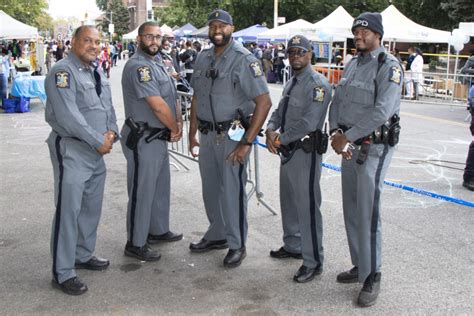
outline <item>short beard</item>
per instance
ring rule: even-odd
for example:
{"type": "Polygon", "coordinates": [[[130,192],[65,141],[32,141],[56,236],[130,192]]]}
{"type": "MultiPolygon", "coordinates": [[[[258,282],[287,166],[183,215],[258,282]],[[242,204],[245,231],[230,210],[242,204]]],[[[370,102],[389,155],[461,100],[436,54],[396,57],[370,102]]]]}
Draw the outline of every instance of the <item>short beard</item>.
{"type": "Polygon", "coordinates": [[[157,50],[156,52],[152,52],[149,48],[150,47],[146,46],[143,42],[140,42],[140,49],[147,54],[152,56],[156,56],[159,52],[161,47],[159,45],[157,50]]]}
{"type": "Polygon", "coordinates": [[[223,34],[223,37],[222,44],[216,44],[216,43],[213,38],[214,37],[210,37],[211,42],[217,47],[223,47],[227,45],[230,41],[232,37],[232,34],[223,34]]]}

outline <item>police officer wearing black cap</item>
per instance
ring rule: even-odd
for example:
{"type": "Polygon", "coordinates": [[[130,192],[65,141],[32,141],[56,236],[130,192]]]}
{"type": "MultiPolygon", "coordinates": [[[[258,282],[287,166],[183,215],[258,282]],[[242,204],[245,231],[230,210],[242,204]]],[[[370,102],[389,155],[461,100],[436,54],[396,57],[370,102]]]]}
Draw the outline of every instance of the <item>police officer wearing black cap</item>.
{"type": "Polygon", "coordinates": [[[331,88],[327,78],[313,70],[311,65],[312,49],[311,44],[308,39],[301,35],[297,35],[292,37],[288,43],[287,55],[291,66],[295,74],[288,82],[283,91],[283,95],[278,107],[273,113],[269,121],[266,132],[266,141],[269,151],[273,153],[280,153],[282,160],[280,171],[280,197],[283,231],[283,245],[280,249],[270,252],[270,256],[277,259],[290,258],[303,259],[303,264],[294,276],[294,281],[301,283],[308,282],[323,271],[323,249],[322,240],[323,232],[322,217],[320,209],[321,201],[320,181],[322,154],[327,146],[327,137],[323,137],[323,127],[331,97],[331,88]]]}
{"type": "Polygon", "coordinates": [[[341,80],[336,89],[329,115],[333,149],[342,156],[342,187],[344,219],[353,268],[337,276],[337,282],[344,283],[364,282],[358,297],[358,305],[369,306],[375,303],[380,291],[381,275],[381,196],[384,179],[394,152],[394,146],[398,143],[400,100],[403,78],[402,68],[397,59],[385,51],[381,44],[383,33],[382,16],[378,13],[364,13],[355,19],[352,28],[355,43],[358,53],[346,66],[341,80]]]}
{"type": "Polygon", "coordinates": [[[199,161],[202,183],[203,198],[208,219],[210,223],[208,230],[200,241],[190,245],[191,252],[204,252],[214,249],[230,248],[224,260],[224,266],[230,268],[239,266],[246,255],[247,219],[247,197],[245,186],[247,179],[247,167],[252,143],[262,126],[271,107],[271,100],[260,62],[238,42],[232,39],[233,26],[232,17],[224,10],[215,10],[208,16],[209,30],[209,37],[214,46],[201,52],[196,61],[191,84],[195,90],[192,101],[189,140],[190,149],[194,156],[198,156],[196,150],[199,145],[199,161]],[[200,134],[200,141],[195,137],[199,128],[200,134]]]}

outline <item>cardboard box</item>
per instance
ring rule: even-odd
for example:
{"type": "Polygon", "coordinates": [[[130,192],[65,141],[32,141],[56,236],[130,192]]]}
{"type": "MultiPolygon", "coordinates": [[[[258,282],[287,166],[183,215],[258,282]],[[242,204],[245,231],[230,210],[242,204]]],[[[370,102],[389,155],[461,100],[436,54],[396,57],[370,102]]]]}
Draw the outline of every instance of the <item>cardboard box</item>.
{"type": "Polygon", "coordinates": [[[467,85],[465,85],[459,82],[456,82],[454,85],[454,97],[456,98],[463,99],[467,99],[467,95],[468,89],[467,85]]]}
{"type": "MultiPolygon", "coordinates": [[[[434,82],[433,87],[434,89],[438,90],[445,90],[446,88],[446,79],[442,79],[438,81],[436,81],[434,82]]],[[[454,84],[453,79],[448,79],[447,89],[452,91],[454,88],[454,84]]]]}

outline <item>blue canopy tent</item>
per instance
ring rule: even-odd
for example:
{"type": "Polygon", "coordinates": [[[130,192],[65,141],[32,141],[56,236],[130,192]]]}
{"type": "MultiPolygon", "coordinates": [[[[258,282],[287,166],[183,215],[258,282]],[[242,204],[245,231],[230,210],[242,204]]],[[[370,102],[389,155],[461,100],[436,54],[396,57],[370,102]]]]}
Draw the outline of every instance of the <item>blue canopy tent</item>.
{"type": "Polygon", "coordinates": [[[190,33],[186,36],[193,37],[204,38],[208,38],[208,31],[209,27],[207,25],[190,33]]]}
{"type": "Polygon", "coordinates": [[[182,37],[190,36],[190,35],[192,32],[197,30],[197,28],[192,25],[193,24],[188,23],[173,31],[173,33],[177,38],[182,37]]]}
{"type": "Polygon", "coordinates": [[[257,36],[258,34],[269,30],[268,28],[259,24],[257,24],[238,31],[232,34],[232,36],[236,39],[240,38],[245,42],[256,42],[257,40],[257,36]]]}

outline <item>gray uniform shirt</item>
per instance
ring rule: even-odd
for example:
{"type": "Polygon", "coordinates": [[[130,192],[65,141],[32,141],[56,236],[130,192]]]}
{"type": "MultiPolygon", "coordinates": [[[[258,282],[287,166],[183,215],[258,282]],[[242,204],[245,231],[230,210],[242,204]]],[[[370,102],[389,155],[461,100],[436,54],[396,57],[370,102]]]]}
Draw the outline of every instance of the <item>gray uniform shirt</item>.
{"type": "Polygon", "coordinates": [[[95,88],[95,80],[92,66],[87,66],[82,63],[75,54],[71,51],[67,57],[56,63],[48,74],[45,81],[45,87],[47,98],[45,113],[45,119],[55,132],[62,137],[75,137],[85,142],[94,148],[99,148],[104,142],[104,133],[111,129],[119,136],[118,128],[116,124],[116,117],[112,102],[110,84],[101,73],[100,77],[102,89],[100,97],[98,95],[95,88]]]}
{"type": "Polygon", "coordinates": [[[403,78],[403,72],[401,66],[395,57],[390,54],[386,54],[386,59],[378,70],[379,66],[378,57],[380,52],[385,52],[384,48],[380,47],[366,56],[360,55],[354,58],[349,62],[344,71],[343,76],[337,87],[330,110],[329,119],[331,130],[343,125],[349,128],[345,133],[348,140],[353,142],[362,137],[366,137],[377,128],[383,124],[392,116],[399,113],[400,109],[400,100],[403,78]]]}
{"type": "MultiPolygon", "coordinates": [[[[297,82],[293,88],[289,97],[285,120],[285,126],[284,131],[280,136],[280,140],[283,145],[287,145],[318,129],[322,129],[326,116],[327,111],[331,98],[331,88],[329,83],[325,77],[313,70],[310,63],[300,74],[296,75],[297,82]]],[[[281,126],[284,103],[293,79],[289,80],[284,89],[282,97],[277,109],[273,112],[269,121],[267,127],[273,130],[278,130],[281,126]]]]}
{"type": "Polygon", "coordinates": [[[231,120],[236,117],[236,111],[239,107],[245,115],[249,115],[254,112],[255,106],[253,99],[260,95],[265,94],[269,92],[260,63],[253,55],[238,42],[233,41],[217,60],[213,47],[203,51],[199,54],[195,64],[191,84],[197,99],[197,118],[208,121],[212,123],[213,119],[210,104],[211,97],[214,109],[216,122],[221,122],[231,120]],[[218,70],[218,75],[213,84],[209,74],[210,68],[214,68],[218,70]]]}
{"type": "Polygon", "coordinates": [[[131,117],[136,121],[148,122],[150,127],[161,128],[166,127],[155,115],[145,98],[149,96],[158,96],[162,97],[171,110],[176,119],[176,103],[178,98],[176,88],[172,79],[168,74],[164,65],[161,60],[161,56],[157,55],[153,58],[146,54],[139,48],[136,53],[128,60],[124,68],[122,76],[122,86],[125,112],[126,118],[131,117]]]}

